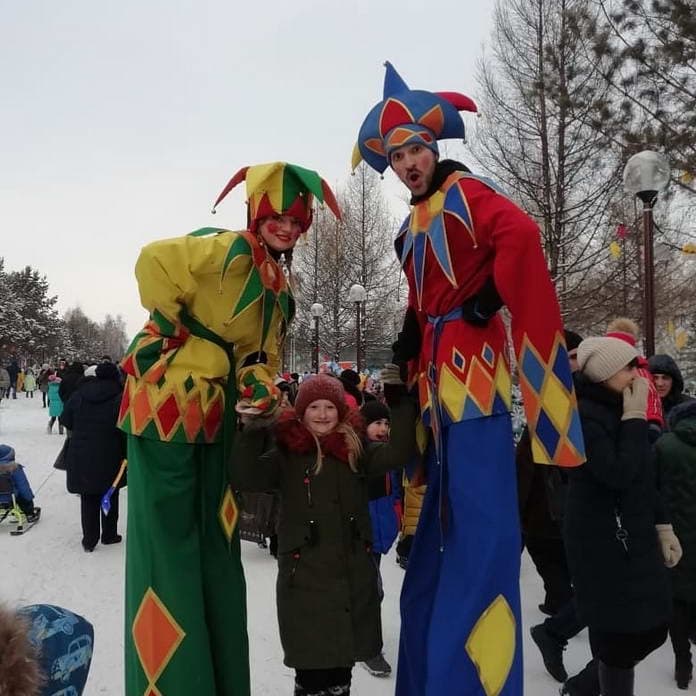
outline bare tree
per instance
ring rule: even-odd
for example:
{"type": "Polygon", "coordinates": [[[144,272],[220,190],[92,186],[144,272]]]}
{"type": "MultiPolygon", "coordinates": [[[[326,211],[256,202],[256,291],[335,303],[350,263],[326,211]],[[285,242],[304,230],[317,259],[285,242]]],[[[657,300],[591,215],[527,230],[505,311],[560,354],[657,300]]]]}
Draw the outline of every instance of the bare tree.
{"type": "Polygon", "coordinates": [[[338,195],[343,217],[339,222],[318,210],[306,242],[298,245],[293,263],[294,288],[297,300],[297,312],[290,336],[299,359],[309,365],[313,335],[313,321],[309,308],[315,301],[323,305],[324,313],[321,320],[320,343],[322,355],[336,361],[355,358],[356,354],[356,309],[348,299],[350,286],[357,283],[365,286],[367,293],[362,327],[368,363],[385,359],[379,352],[388,347],[393,338],[399,300],[400,272],[393,249],[393,240],[397,227],[381,194],[378,177],[364,167],[360,168],[338,195]]]}
{"type": "Polygon", "coordinates": [[[579,295],[586,310],[591,306],[596,280],[591,273],[606,252],[607,223],[613,203],[620,194],[620,158],[612,141],[590,126],[588,114],[591,103],[602,98],[608,88],[599,71],[578,48],[572,28],[577,19],[573,9],[581,0],[508,0],[498,2],[495,11],[491,53],[480,60],[478,74],[482,115],[473,146],[475,156],[502,184],[514,199],[539,222],[548,265],[556,283],[563,312],[574,311],[579,295]]]}

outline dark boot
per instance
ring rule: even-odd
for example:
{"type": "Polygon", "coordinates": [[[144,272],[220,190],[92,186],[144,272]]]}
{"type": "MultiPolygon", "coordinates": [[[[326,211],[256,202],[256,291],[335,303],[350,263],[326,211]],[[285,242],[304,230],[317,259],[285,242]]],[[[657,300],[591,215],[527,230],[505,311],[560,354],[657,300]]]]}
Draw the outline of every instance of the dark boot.
{"type": "Polygon", "coordinates": [[[597,661],[591,660],[582,671],[567,680],[560,691],[561,696],[600,696],[600,689],[597,665],[597,661]]]}
{"type": "Polygon", "coordinates": [[[548,632],[544,624],[541,624],[531,627],[530,632],[532,638],[540,651],[544,665],[548,673],[558,682],[565,682],[568,678],[567,672],[563,663],[563,652],[566,646],[565,641],[560,640],[548,632]]]}
{"type": "Polygon", "coordinates": [[[610,666],[600,661],[598,665],[598,669],[600,688],[600,692],[602,696],[634,696],[634,668],[619,668],[610,666]]]}
{"type": "Polygon", "coordinates": [[[675,661],[675,679],[678,688],[684,690],[688,689],[689,684],[692,679],[692,665],[690,657],[689,658],[677,657],[675,661]]]}

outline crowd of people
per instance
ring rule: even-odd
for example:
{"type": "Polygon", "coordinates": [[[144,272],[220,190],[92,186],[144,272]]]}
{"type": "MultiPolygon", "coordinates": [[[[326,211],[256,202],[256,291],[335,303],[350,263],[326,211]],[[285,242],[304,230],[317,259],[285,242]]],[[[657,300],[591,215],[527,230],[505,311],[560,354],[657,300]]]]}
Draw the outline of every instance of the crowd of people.
{"type": "MultiPolygon", "coordinates": [[[[35,379],[53,425],[68,434],[60,458],[69,491],[81,495],[82,548],[118,542],[118,487],[125,484],[122,461],[127,458],[129,495],[126,544],[125,693],[250,695],[246,588],[239,538],[269,543],[277,564],[276,604],[284,664],[295,671],[294,696],[347,696],[355,663],[381,678],[393,671],[383,653],[380,560],[395,542],[403,576],[396,696],[521,695],[523,687],[520,549],[526,547],[545,585],[544,620],[530,629],[547,670],[570,696],[635,696],[635,666],[672,636],[677,687],[686,689],[693,676],[689,642],[694,625],[696,475],[696,403],[683,393],[683,379],[672,357],[639,355],[636,326],[624,318],[611,323],[605,335],[584,338],[565,329],[535,223],[486,177],[477,176],[460,162],[439,159],[438,139],[465,137],[460,111],[476,111],[472,100],[459,93],[412,90],[387,62],[383,96],[360,126],[354,157],[381,173],[390,167],[411,194],[411,211],[396,236],[395,249],[409,285],[408,303],[391,361],[379,372],[379,397],[370,394],[358,372],[279,377],[283,341],[295,313],[292,260],[294,246],[311,225],[315,200],[341,216],[331,188],[316,172],[284,161],[243,167],[227,182],[215,205],[240,183],[246,183],[247,227],[239,231],[208,227],[145,245],[135,266],[141,301],[151,316],[116,368],[109,359],[86,371],[81,364],[42,369],[35,379]],[[581,673],[569,677],[563,663],[564,646],[586,626],[592,653],[581,673]],[[162,615],[176,639],[159,650],[162,615]],[[513,380],[519,396],[513,436],[513,380]],[[515,374],[507,354],[513,345],[515,374]]],[[[7,380],[12,398],[18,393],[14,367],[7,380]]],[[[7,447],[8,470],[21,471],[7,447]]]]}

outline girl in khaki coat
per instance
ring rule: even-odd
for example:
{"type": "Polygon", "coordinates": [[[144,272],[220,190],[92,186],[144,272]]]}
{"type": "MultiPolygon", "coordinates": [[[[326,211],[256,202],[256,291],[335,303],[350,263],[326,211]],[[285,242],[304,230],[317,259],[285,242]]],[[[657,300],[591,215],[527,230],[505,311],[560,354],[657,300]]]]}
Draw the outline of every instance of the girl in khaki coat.
{"type": "MultiPolygon", "coordinates": [[[[232,486],[243,491],[278,490],[281,500],[278,539],[277,609],[285,665],[296,669],[295,696],[330,694],[349,695],[352,665],[379,654],[382,647],[377,586],[377,569],[372,553],[372,533],[368,505],[368,478],[405,465],[415,450],[415,404],[406,396],[404,388],[391,385],[392,435],[390,443],[371,443],[364,449],[361,443],[363,426],[358,412],[349,412],[341,381],[327,375],[318,375],[301,382],[294,409],[285,413],[272,428],[262,427],[251,417],[244,417],[245,429],[236,439],[231,461],[232,486]]],[[[398,367],[394,370],[383,379],[398,381],[398,367]]]]}

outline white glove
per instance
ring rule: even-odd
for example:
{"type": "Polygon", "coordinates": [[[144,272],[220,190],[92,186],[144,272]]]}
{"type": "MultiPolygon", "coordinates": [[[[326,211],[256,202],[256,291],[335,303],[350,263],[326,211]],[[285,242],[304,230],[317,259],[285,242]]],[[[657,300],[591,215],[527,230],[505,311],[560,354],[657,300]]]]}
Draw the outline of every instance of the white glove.
{"type": "Polygon", "coordinates": [[[649,390],[649,385],[647,379],[643,377],[636,377],[632,384],[624,389],[623,394],[623,411],[622,420],[637,419],[646,419],[649,390]]]}
{"type": "Polygon", "coordinates": [[[676,566],[681,558],[683,553],[680,543],[674,532],[671,524],[659,524],[655,525],[665,565],[669,568],[676,566]]]}
{"type": "Polygon", "coordinates": [[[405,385],[400,374],[400,369],[398,365],[391,363],[387,363],[380,371],[380,380],[383,384],[396,385],[405,385]]]}

